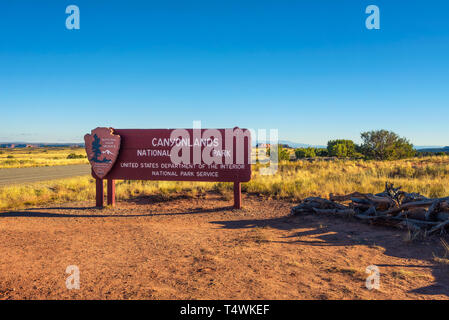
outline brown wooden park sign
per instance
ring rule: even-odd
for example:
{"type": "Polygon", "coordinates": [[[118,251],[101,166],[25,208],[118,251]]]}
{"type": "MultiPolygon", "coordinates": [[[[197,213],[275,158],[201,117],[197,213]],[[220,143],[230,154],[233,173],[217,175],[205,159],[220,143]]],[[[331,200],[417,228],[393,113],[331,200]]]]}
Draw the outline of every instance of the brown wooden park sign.
{"type": "Polygon", "coordinates": [[[129,129],[97,128],[84,136],[87,155],[92,167],[92,175],[96,180],[96,207],[103,207],[104,190],[103,185],[103,180],[107,180],[107,205],[115,205],[115,180],[153,180],[186,181],[234,182],[234,208],[241,208],[241,183],[249,181],[251,177],[251,135],[249,130],[237,128],[231,129],[129,129]]]}

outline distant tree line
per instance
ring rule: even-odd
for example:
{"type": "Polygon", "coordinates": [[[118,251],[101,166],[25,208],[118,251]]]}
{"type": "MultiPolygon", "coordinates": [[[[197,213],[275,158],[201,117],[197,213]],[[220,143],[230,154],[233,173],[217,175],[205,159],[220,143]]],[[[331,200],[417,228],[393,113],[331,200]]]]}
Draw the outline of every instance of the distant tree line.
{"type": "Polygon", "coordinates": [[[418,149],[416,157],[417,156],[418,157],[437,156],[449,155],[449,151],[441,151],[437,152],[425,151],[419,151],[418,149]]]}
{"type": "MultiPolygon", "coordinates": [[[[361,133],[362,144],[355,144],[352,140],[342,139],[330,140],[327,144],[327,148],[317,148],[311,147],[294,149],[294,154],[297,159],[320,157],[328,157],[347,158],[381,160],[395,160],[414,157],[419,157],[439,155],[449,155],[449,152],[442,151],[438,152],[424,151],[415,150],[413,146],[408,139],[401,137],[392,131],[382,130],[374,130],[361,133]]],[[[278,145],[278,156],[279,160],[289,160],[292,154],[287,145],[278,145]]],[[[267,155],[270,156],[270,150],[268,149],[267,155]]]]}
{"type": "Polygon", "coordinates": [[[411,143],[405,138],[399,136],[393,132],[385,130],[376,130],[361,133],[362,142],[359,146],[351,140],[339,139],[329,141],[326,148],[299,148],[295,149],[295,154],[298,159],[304,158],[323,157],[353,158],[383,160],[394,160],[414,157],[419,156],[440,155],[449,154],[445,152],[440,152],[436,153],[416,151],[411,143]]]}

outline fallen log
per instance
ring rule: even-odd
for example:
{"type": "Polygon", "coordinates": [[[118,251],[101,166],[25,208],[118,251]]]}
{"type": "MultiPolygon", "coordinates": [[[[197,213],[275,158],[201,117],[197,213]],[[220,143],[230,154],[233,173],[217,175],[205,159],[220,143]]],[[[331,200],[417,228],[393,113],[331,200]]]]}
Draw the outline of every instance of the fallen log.
{"type": "Polygon", "coordinates": [[[357,192],[355,192],[350,194],[344,195],[336,195],[330,194],[330,200],[333,201],[337,201],[342,202],[350,200],[352,198],[364,198],[364,194],[357,192]]]}
{"type": "Polygon", "coordinates": [[[327,206],[331,208],[347,209],[347,207],[341,204],[334,202],[331,200],[326,199],[317,197],[309,197],[304,200],[304,202],[316,202],[320,204],[322,206],[327,206]]]}
{"type": "Polygon", "coordinates": [[[441,212],[438,212],[436,216],[436,219],[439,221],[444,221],[449,219],[449,212],[445,211],[441,212]]]}
{"type": "Polygon", "coordinates": [[[427,220],[426,217],[427,212],[426,208],[422,207],[418,208],[411,208],[406,211],[403,212],[406,217],[408,218],[420,220],[427,220]]]}
{"type": "Polygon", "coordinates": [[[374,220],[383,218],[387,217],[387,215],[383,214],[375,216],[369,216],[362,214],[356,214],[355,217],[360,219],[367,220],[374,220]]]}
{"type": "Polygon", "coordinates": [[[417,193],[405,193],[404,191],[401,203],[403,204],[409,202],[413,202],[425,200],[429,200],[430,199],[417,193]]]}
{"type": "Polygon", "coordinates": [[[330,195],[330,200],[335,201],[342,202],[350,200],[354,202],[365,203],[376,205],[380,209],[387,209],[396,206],[396,202],[392,199],[387,197],[383,197],[371,194],[367,194],[356,192],[350,194],[344,195],[330,195]],[[355,201],[355,199],[359,199],[355,201]]]}
{"type": "Polygon", "coordinates": [[[366,210],[363,214],[366,215],[371,215],[376,216],[377,214],[376,208],[373,206],[370,207],[370,208],[366,210]]]}
{"type": "Polygon", "coordinates": [[[402,211],[407,209],[416,208],[425,207],[429,206],[433,204],[434,200],[422,200],[424,201],[410,202],[401,205],[398,207],[389,209],[389,210],[385,212],[388,214],[394,214],[402,211]]]}
{"type": "Polygon", "coordinates": [[[445,226],[449,225],[449,220],[447,220],[445,221],[441,223],[440,223],[432,228],[428,233],[430,235],[434,233],[439,230],[443,230],[445,226]]]}
{"type": "Polygon", "coordinates": [[[392,220],[395,220],[408,221],[415,224],[430,225],[436,225],[440,222],[429,221],[425,221],[421,220],[413,219],[398,217],[391,217],[392,220]]]}
{"type": "Polygon", "coordinates": [[[307,198],[300,204],[292,209],[292,214],[310,213],[340,215],[349,215],[359,219],[372,222],[377,221],[399,227],[405,227],[412,231],[416,235],[422,232],[424,235],[439,232],[444,232],[445,228],[449,226],[449,197],[432,199],[423,196],[417,193],[407,193],[400,190],[400,187],[396,188],[391,184],[386,183],[385,191],[377,194],[355,192],[344,195],[336,195],[330,194],[329,199],[314,197],[307,198]]]}
{"type": "Polygon", "coordinates": [[[440,206],[441,200],[437,200],[433,202],[427,211],[425,216],[425,220],[434,220],[438,210],[440,206]]]}
{"type": "Polygon", "coordinates": [[[440,203],[440,209],[443,211],[449,211],[449,201],[444,201],[440,203]]]}

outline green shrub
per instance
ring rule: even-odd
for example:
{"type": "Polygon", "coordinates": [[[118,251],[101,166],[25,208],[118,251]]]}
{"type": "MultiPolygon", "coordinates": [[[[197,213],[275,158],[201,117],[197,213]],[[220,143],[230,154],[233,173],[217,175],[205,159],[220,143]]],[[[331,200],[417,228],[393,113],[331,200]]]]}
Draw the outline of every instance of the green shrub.
{"type": "Polygon", "coordinates": [[[405,138],[399,137],[396,133],[385,130],[379,130],[375,131],[363,132],[361,135],[363,142],[361,146],[362,153],[369,159],[384,160],[394,160],[408,158],[415,156],[417,153],[414,149],[412,144],[405,138]]]}
{"type": "Polygon", "coordinates": [[[327,149],[323,148],[318,148],[314,150],[316,151],[315,152],[318,157],[325,157],[329,156],[329,153],[327,149]]]}
{"type": "Polygon", "coordinates": [[[279,147],[279,160],[290,160],[290,154],[289,150],[280,146],[279,147]]]}
{"type": "Polygon", "coordinates": [[[327,148],[329,156],[340,157],[351,157],[355,155],[356,151],[356,147],[355,143],[351,140],[338,139],[336,140],[332,140],[328,142],[327,148]]]}
{"type": "MultiPolygon", "coordinates": [[[[290,153],[288,149],[284,148],[280,145],[276,145],[278,146],[278,159],[279,161],[284,160],[290,160],[290,153]]],[[[271,148],[268,148],[267,151],[267,156],[271,156],[270,155],[271,148]]]]}
{"type": "Polygon", "coordinates": [[[311,158],[316,157],[316,153],[314,148],[308,147],[310,148],[299,148],[295,149],[295,154],[297,159],[304,158],[311,158]]]}
{"type": "Polygon", "coordinates": [[[81,155],[73,153],[70,153],[67,157],[67,159],[79,159],[86,158],[86,156],[85,155],[81,155]]]}
{"type": "Polygon", "coordinates": [[[303,148],[299,148],[295,149],[295,155],[297,159],[304,158],[306,157],[306,150],[303,148]]]}
{"type": "Polygon", "coordinates": [[[330,153],[333,156],[340,157],[347,157],[348,155],[348,149],[346,145],[342,143],[338,143],[331,146],[330,153]]]}

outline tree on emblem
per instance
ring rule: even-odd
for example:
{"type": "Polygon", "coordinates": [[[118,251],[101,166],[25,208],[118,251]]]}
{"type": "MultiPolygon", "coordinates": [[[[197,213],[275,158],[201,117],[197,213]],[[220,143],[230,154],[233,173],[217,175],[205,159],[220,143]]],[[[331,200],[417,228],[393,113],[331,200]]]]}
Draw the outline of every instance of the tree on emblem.
{"type": "Polygon", "coordinates": [[[97,163],[108,163],[112,161],[105,158],[102,159],[104,160],[99,160],[98,158],[101,154],[102,153],[100,149],[102,145],[100,143],[100,138],[96,135],[98,134],[94,134],[94,139],[92,143],[92,148],[94,155],[94,157],[90,160],[97,163]]]}

